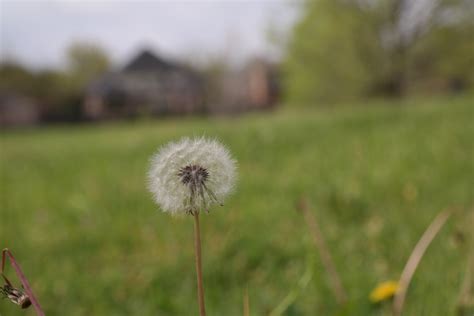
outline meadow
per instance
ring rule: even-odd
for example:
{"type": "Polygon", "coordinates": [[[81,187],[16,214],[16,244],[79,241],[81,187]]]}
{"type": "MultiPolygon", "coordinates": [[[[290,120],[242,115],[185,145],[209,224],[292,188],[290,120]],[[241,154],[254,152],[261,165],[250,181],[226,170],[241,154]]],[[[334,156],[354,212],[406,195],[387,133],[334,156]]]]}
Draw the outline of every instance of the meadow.
{"type": "MultiPolygon", "coordinates": [[[[474,151],[474,102],[472,98],[419,99],[401,102],[384,102],[319,109],[300,109],[282,108],[270,113],[254,113],[235,118],[174,118],[113,123],[42,127],[34,129],[1,131],[0,158],[0,247],[9,247],[25,271],[47,315],[197,315],[193,245],[193,218],[174,218],[159,211],[146,188],[146,175],[150,156],[164,143],[185,136],[213,136],[227,145],[239,163],[239,178],[235,192],[222,207],[216,207],[201,217],[204,279],[208,315],[242,315],[244,293],[248,293],[251,315],[268,315],[291,294],[283,315],[389,315],[389,302],[374,306],[368,299],[370,291],[382,281],[398,279],[408,257],[424,230],[441,210],[451,207],[456,211],[429,247],[409,287],[404,315],[457,315],[460,290],[468,268],[468,257],[472,255],[474,218],[474,151]],[[294,207],[301,197],[307,198],[320,225],[349,296],[349,303],[342,308],[338,306],[328,286],[327,276],[302,216],[294,207]]],[[[23,311],[6,300],[0,300],[0,315],[35,315],[33,310],[23,311]]],[[[7,273],[14,280],[13,270],[8,268],[7,273]]]]}

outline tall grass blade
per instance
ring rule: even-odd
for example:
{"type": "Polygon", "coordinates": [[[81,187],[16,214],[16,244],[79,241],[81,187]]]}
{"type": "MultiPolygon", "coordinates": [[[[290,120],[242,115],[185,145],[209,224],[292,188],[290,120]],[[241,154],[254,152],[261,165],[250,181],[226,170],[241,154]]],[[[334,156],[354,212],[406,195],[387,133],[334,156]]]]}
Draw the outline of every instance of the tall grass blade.
{"type": "Polygon", "coordinates": [[[449,209],[438,214],[426,230],[414,248],[407,262],[401,275],[399,283],[399,288],[395,296],[393,304],[393,312],[394,316],[400,316],[402,312],[406,296],[406,293],[415,272],[426,250],[452,213],[449,209]]]}

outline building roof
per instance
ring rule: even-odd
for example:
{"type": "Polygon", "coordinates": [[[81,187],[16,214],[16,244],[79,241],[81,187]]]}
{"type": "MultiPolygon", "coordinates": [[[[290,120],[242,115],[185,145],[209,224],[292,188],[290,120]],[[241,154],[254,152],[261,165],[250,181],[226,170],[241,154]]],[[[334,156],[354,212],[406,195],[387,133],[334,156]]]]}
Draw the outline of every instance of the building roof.
{"type": "Polygon", "coordinates": [[[173,69],[178,67],[170,62],[160,58],[155,55],[147,50],[143,50],[123,68],[123,72],[127,72],[158,71],[167,71],[173,69]]]}

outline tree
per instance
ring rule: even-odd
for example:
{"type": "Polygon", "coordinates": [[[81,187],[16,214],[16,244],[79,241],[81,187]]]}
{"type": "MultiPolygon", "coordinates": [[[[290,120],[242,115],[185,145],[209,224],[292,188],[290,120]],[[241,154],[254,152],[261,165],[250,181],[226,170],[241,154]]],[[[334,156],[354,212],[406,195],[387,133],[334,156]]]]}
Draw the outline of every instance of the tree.
{"type": "Polygon", "coordinates": [[[472,87],[472,62],[469,67],[469,56],[473,53],[469,46],[468,34],[472,34],[473,6],[470,1],[464,0],[331,0],[314,0],[303,3],[303,15],[294,27],[283,66],[288,100],[293,103],[308,104],[319,102],[329,102],[377,95],[404,96],[413,84],[437,76],[448,82],[456,78],[466,87],[472,87]]]}
{"type": "Polygon", "coordinates": [[[32,87],[35,79],[34,74],[29,71],[18,63],[13,62],[9,62],[0,64],[0,92],[18,93],[31,94],[34,90],[32,87]]]}
{"type": "Polygon", "coordinates": [[[17,63],[11,62],[0,64],[0,94],[10,94],[27,96],[34,99],[40,108],[42,119],[47,121],[78,120],[81,118],[81,105],[83,94],[83,90],[87,84],[108,70],[109,66],[109,60],[105,52],[101,49],[93,44],[81,43],[75,43],[67,50],[67,64],[66,69],[58,70],[49,69],[38,71],[31,71],[17,63]]]}
{"type": "Polygon", "coordinates": [[[105,51],[98,46],[90,43],[75,43],[68,48],[67,53],[67,71],[71,78],[71,82],[74,87],[82,89],[92,80],[104,73],[109,69],[110,63],[109,59],[105,51]]]}

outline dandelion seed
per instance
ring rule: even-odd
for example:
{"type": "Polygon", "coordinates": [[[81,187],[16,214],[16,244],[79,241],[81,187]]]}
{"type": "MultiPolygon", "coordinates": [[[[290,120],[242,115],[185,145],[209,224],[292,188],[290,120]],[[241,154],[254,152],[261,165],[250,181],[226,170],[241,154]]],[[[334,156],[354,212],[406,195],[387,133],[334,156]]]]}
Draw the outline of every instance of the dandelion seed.
{"type": "Polygon", "coordinates": [[[149,189],[152,193],[155,200],[162,210],[174,214],[193,213],[208,209],[215,204],[221,204],[233,188],[235,180],[235,162],[231,157],[227,149],[217,141],[203,138],[185,138],[179,141],[164,146],[152,157],[152,165],[148,175],[149,183],[149,189]]]}
{"type": "Polygon", "coordinates": [[[39,303],[35,297],[32,291],[29,283],[20,267],[15,258],[9,249],[5,248],[2,252],[2,255],[0,269],[0,275],[5,282],[3,286],[0,286],[0,294],[5,298],[7,298],[13,303],[20,306],[23,309],[25,309],[32,305],[34,308],[38,316],[44,316],[44,312],[43,312],[39,303]],[[13,286],[9,279],[5,276],[5,265],[8,259],[11,265],[15,271],[22,284],[22,289],[19,289],[13,286]]]}
{"type": "Polygon", "coordinates": [[[11,285],[11,284],[7,283],[5,285],[0,287],[0,293],[2,293],[3,297],[8,299],[13,303],[20,306],[23,310],[27,308],[31,305],[31,301],[28,296],[28,295],[23,292],[22,290],[15,288],[11,285]]]}

